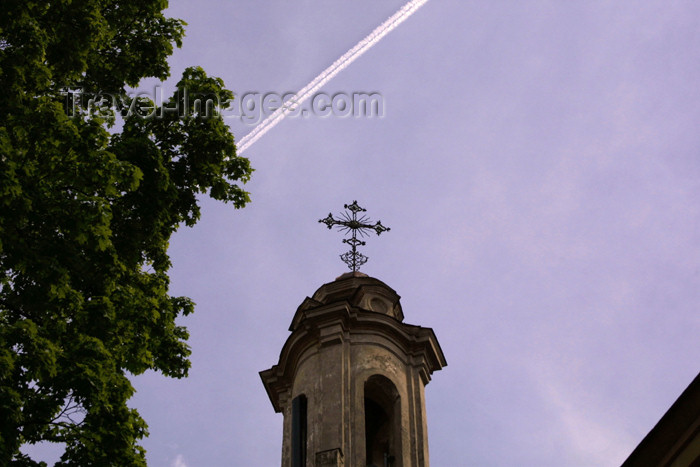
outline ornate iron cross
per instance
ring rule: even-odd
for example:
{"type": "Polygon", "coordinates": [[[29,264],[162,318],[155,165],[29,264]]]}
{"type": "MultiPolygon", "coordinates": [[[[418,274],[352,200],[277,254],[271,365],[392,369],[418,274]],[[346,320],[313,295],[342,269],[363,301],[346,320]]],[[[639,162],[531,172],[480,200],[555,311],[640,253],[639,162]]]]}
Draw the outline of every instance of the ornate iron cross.
{"type": "Polygon", "coordinates": [[[325,218],[318,221],[325,224],[331,230],[333,226],[337,226],[339,230],[346,233],[351,232],[352,237],[341,240],[351,246],[351,250],[339,256],[344,261],[353,272],[358,271],[361,266],[367,262],[368,257],[357,251],[357,247],[366,244],[366,242],[358,239],[357,235],[364,237],[368,235],[368,231],[374,230],[378,236],[385,231],[389,231],[390,228],[383,226],[380,220],[373,224],[367,216],[361,214],[358,219],[358,213],[366,212],[366,209],[360,207],[355,200],[351,205],[345,204],[344,207],[347,211],[340,214],[340,219],[335,219],[331,213],[325,218]]]}

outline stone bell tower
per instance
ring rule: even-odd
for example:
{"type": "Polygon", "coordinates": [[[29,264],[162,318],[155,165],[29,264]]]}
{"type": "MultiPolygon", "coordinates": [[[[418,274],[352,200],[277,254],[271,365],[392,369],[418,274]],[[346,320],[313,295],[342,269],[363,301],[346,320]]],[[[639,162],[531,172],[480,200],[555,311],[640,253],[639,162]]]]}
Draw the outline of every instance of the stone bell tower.
{"type": "Polygon", "coordinates": [[[298,307],[290,325],[291,334],[282,348],[278,364],[260,373],[264,385],[275,411],[284,414],[283,431],[282,467],[370,466],[385,467],[428,467],[429,463],[425,396],[424,389],[433,372],[447,365],[433,329],[403,323],[404,316],[397,293],[383,282],[358,272],[354,263],[353,270],[322,286],[298,307]]]}

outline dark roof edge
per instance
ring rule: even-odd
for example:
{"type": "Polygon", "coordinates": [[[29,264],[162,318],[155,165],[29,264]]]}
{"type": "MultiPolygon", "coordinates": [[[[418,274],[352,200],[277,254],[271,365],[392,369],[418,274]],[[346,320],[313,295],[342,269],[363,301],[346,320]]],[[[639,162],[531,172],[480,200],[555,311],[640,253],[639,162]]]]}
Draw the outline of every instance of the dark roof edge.
{"type": "Polygon", "coordinates": [[[686,444],[692,440],[697,430],[692,430],[693,424],[697,425],[700,421],[700,372],[634,450],[620,467],[658,466],[665,461],[670,461],[685,448],[686,444]]]}

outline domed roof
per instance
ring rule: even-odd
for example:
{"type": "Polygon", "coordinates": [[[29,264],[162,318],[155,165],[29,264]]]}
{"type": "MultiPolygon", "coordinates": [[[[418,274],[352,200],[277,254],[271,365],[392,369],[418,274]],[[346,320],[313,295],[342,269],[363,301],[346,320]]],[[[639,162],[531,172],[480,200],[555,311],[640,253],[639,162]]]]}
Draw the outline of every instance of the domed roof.
{"type": "Polygon", "coordinates": [[[387,315],[401,322],[404,318],[399,295],[390,287],[380,280],[359,272],[349,272],[338,277],[335,281],[324,284],[315,292],[311,298],[307,297],[298,308],[291,326],[290,330],[294,329],[305,311],[338,302],[346,302],[351,306],[364,311],[369,311],[387,315]]]}

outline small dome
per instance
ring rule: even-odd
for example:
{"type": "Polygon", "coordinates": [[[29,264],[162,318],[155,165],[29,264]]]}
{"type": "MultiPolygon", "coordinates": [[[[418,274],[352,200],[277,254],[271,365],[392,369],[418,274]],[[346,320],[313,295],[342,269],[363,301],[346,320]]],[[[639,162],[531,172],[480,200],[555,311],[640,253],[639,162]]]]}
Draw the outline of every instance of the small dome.
{"type": "Polygon", "coordinates": [[[346,301],[352,305],[363,310],[376,312],[390,316],[400,321],[404,318],[400,302],[400,296],[391,288],[382,281],[359,272],[349,272],[339,276],[335,281],[322,285],[313,295],[312,300],[323,305],[340,301],[346,301]]]}

